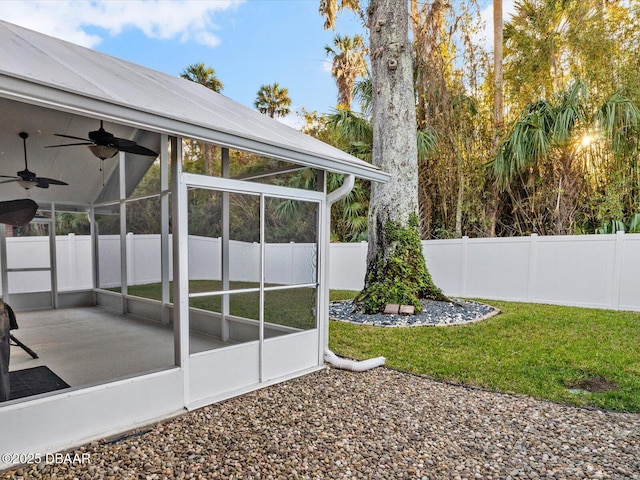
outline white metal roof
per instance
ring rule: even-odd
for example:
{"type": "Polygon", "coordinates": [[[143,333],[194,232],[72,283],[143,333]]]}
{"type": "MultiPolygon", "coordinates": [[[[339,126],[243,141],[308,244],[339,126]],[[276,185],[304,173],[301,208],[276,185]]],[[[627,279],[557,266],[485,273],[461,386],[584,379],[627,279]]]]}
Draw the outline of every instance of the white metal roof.
{"type": "MultiPolygon", "coordinates": [[[[112,123],[110,130],[118,136],[135,139],[153,149],[159,138],[151,139],[148,133],[139,141],[139,129],[156,134],[163,133],[188,137],[330,171],[354,174],[361,178],[374,181],[387,181],[388,175],[369,164],[325,143],[313,138],[195,83],[122,60],[5,22],[0,21],[0,43],[2,50],[0,57],[0,105],[3,109],[3,125],[0,130],[0,175],[5,173],[3,152],[16,142],[18,131],[30,128],[42,136],[31,140],[38,146],[61,143],[52,133],[63,133],[84,137],[88,131],[98,129],[98,118],[112,123]],[[11,126],[11,118],[7,118],[6,112],[14,112],[17,120],[22,119],[23,124],[11,126]],[[58,117],[50,111],[67,117],[58,117]]],[[[64,165],[55,166],[55,157],[50,171],[37,172],[39,176],[63,175],[64,165]]],[[[46,149],[48,155],[69,156],[72,149],[46,149]]],[[[19,162],[22,161],[21,143],[18,143],[19,162]]]]}

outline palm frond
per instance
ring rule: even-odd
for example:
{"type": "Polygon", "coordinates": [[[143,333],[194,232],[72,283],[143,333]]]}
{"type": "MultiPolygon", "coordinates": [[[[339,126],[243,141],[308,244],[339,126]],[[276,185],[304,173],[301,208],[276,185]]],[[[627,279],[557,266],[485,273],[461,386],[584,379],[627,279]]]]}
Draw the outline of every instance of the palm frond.
{"type": "Polygon", "coordinates": [[[561,99],[557,107],[554,108],[553,123],[553,138],[556,143],[561,146],[566,144],[571,140],[575,125],[580,122],[584,121],[586,116],[584,110],[584,100],[586,96],[586,86],[580,82],[576,82],[571,88],[561,94],[561,99]]]}
{"type": "Polygon", "coordinates": [[[437,134],[436,130],[431,127],[426,128],[418,130],[417,133],[418,161],[424,161],[430,156],[434,154],[436,150],[438,141],[437,134]]]}
{"type": "Polygon", "coordinates": [[[366,117],[370,117],[372,110],[372,101],[373,95],[371,75],[367,75],[366,77],[360,80],[355,82],[353,94],[355,98],[359,101],[362,112],[366,117]]]}
{"type": "Polygon", "coordinates": [[[331,130],[339,141],[349,145],[359,143],[372,144],[373,134],[372,124],[366,119],[358,115],[353,111],[345,109],[340,109],[331,114],[327,118],[327,128],[331,130]]]}
{"type": "Polygon", "coordinates": [[[638,134],[640,134],[640,107],[627,97],[620,90],[611,97],[605,103],[599,110],[596,116],[596,123],[604,135],[611,140],[614,153],[620,153],[633,151],[638,148],[638,134]]]}
{"type": "Polygon", "coordinates": [[[543,99],[530,105],[524,110],[519,119],[513,126],[494,159],[490,163],[495,179],[502,190],[508,189],[509,185],[514,178],[534,163],[547,156],[551,147],[554,124],[554,110],[552,105],[543,99]]]}

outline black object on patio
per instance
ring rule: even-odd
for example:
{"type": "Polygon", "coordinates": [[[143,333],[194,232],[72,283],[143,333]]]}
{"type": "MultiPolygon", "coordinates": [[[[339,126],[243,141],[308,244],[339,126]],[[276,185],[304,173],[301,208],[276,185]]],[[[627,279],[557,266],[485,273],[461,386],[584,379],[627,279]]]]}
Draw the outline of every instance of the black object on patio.
{"type": "Polygon", "coordinates": [[[39,366],[32,368],[14,371],[10,372],[10,382],[11,390],[10,399],[12,400],[62,389],[69,388],[69,385],[46,366],[39,366]]]}

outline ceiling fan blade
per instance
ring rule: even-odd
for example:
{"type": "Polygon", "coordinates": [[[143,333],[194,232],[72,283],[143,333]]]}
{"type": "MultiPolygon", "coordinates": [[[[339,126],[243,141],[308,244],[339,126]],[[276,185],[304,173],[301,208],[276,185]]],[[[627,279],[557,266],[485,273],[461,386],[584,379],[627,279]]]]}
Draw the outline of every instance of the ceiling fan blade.
{"type": "Polygon", "coordinates": [[[84,142],[80,143],[74,143],[66,144],[54,145],[46,146],[43,148],[54,148],[72,146],[87,146],[94,145],[94,143],[92,142],[84,142]]]}
{"type": "Polygon", "coordinates": [[[54,134],[55,136],[73,139],[78,140],[86,141],[87,142],[91,142],[91,140],[86,138],[79,137],[62,134],[54,134]]]}
{"type": "Polygon", "coordinates": [[[9,180],[0,181],[0,184],[4,184],[14,182],[16,182],[22,179],[18,178],[19,177],[12,177],[4,176],[7,178],[11,178],[13,179],[9,180]]]}
{"type": "Polygon", "coordinates": [[[111,147],[123,152],[141,155],[157,157],[158,153],[139,145],[134,141],[116,137],[112,134],[104,129],[102,120],[99,130],[88,132],[89,139],[63,134],[53,134],[60,137],[69,138],[84,141],[81,143],[74,143],[59,145],[53,145],[45,148],[51,148],[80,145],[85,145],[89,146],[94,145],[105,147],[111,147]]]}
{"type": "Polygon", "coordinates": [[[0,175],[0,178],[7,178],[16,179],[16,180],[20,179],[19,177],[6,175],[0,175]]]}
{"type": "MultiPolygon", "coordinates": [[[[68,183],[59,180],[43,177],[38,177],[35,179],[38,185],[36,186],[40,186],[41,183],[46,183],[48,187],[48,185],[68,185],[68,183]]],[[[42,187],[45,188],[47,187],[42,187]]]]}
{"type": "Polygon", "coordinates": [[[30,199],[17,199],[19,200],[0,201],[0,223],[19,226],[24,225],[30,222],[36,214],[38,207],[37,203],[30,199]]]}
{"type": "Polygon", "coordinates": [[[138,144],[134,141],[127,139],[115,137],[112,137],[109,142],[110,145],[117,148],[121,149],[122,148],[133,147],[137,145],[138,144]]]}
{"type": "Polygon", "coordinates": [[[140,145],[134,143],[134,146],[117,147],[122,151],[128,153],[136,154],[141,155],[157,157],[159,154],[147,148],[140,145]]]}

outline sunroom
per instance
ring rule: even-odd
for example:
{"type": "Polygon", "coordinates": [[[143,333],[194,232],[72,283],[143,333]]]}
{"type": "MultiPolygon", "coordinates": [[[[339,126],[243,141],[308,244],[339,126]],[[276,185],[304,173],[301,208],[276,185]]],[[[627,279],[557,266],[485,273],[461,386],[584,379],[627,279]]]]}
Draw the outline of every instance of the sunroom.
{"type": "Polygon", "coordinates": [[[370,165],[194,83],[133,64],[0,21],[0,42],[7,47],[0,59],[0,176],[0,211],[14,200],[37,204],[37,213],[27,225],[0,227],[0,275],[3,300],[15,310],[20,329],[11,332],[26,348],[12,344],[9,368],[14,387],[37,369],[39,374],[24,381],[33,388],[0,403],[0,451],[22,453],[57,451],[320,369],[328,340],[328,223],[331,204],[350,190],[355,177],[383,183],[389,177],[370,165]],[[329,194],[325,188],[327,174],[343,174],[343,187],[329,194]],[[297,182],[301,175],[314,181],[297,182]],[[35,173],[25,180],[24,171],[35,173]]]}

